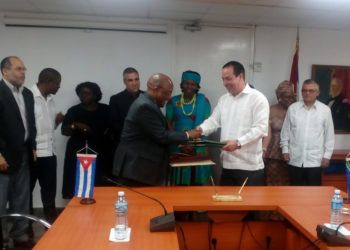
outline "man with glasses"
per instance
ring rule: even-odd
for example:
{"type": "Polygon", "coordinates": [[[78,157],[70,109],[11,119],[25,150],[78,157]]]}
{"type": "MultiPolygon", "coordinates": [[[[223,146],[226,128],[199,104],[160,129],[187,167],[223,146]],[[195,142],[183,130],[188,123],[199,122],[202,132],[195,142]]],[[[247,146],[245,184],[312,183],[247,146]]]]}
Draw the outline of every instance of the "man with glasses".
{"type": "Polygon", "coordinates": [[[288,162],[288,169],[291,185],[298,186],[317,186],[321,185],[321,180],[322,168],[328,166],[334,147],[334,130],[331,112],[328,106],[318,101],[317,98],[319,95],[319,85],[313,80],[309,79],[304,81],[302,88],[302,94],[303,100],[292,104],[288,109],[287,114],[282,127],[280,146],[281,146],[284,160],[288,162]]]}
{"type": "MultiPolygon", "coordinates": [[[[15,56],[11,56],[3,59],[0,64],[3,78],[0,82],[0,181],[0,215],[6,213],[7,202],[9,202],[9,213],[29,214],[30,194],[30,181],[29,164],[33,161],[36,145],[35,140],[36,134],[34,110],[34,100],[32,92],[23,86],[25,78],[25,73],[26,69],[21,59],[15,56]]],[[[29,247],[32,245],[28,243],[28,236],[25,234],[28,226],[28,222],[21,220],[16,220],[10,232],[9,236],[13,239],[15,247],[29,247]]]]}

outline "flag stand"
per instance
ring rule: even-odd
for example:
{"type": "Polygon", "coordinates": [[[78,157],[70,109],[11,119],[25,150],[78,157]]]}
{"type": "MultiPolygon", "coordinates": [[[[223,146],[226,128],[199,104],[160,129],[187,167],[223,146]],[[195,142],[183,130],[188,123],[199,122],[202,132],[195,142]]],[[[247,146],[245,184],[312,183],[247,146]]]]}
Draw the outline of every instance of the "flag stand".
{"type": "MultiPolygon", "coordinates": [[[[85,205],[93,204],[97,202],[96,201],[95,199],[91,197],[86,197],[88,198],[83,198],[80,200],[80,204],[85,205]]],[[[89,152],[90,151],[97,155],[97,152],[92,149],[88,146],[87,139],[85,142],[85,147],[77,151],[77,153],[82,153],[80,152],[86,151],[83,153],[88,154],[89,152]]]]}
{"type": "Polygon", "coordinates": [[[95,154],[97,155],[97,152],[92,149],[88,146],[87,139],[85,142],[85,146],[81,149],[76,152],[76,153],[80,153],[85,150],[85,154],[88,154],[89,152],[89,150],[95,154]]]}
{"type": "Polygon", "coordinates": [[[87,205],[96,203],[96,200],[93,198],[84,198],[80,200],[80,204],[87,205]]]}

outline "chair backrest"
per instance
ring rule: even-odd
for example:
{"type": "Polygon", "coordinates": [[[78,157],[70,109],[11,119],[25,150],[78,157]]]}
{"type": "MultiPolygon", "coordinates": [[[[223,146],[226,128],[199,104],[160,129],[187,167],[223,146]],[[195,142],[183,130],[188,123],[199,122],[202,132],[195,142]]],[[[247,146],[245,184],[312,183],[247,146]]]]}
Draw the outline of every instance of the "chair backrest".
{"type": "Polygon", "coordinates": [[[5,249],[6,248],[4,240],[4,234],[2,226],[3,225],[3,221],[11,219],[26,219],[29,221],[36,222],[41,225],[46,229],[47,229],[51,228],[51,224],[45,220],[35,216],[26,214],[12,213],[13,214],[8,214],[0,215],[0,245],[1,249],[5,249]]]}

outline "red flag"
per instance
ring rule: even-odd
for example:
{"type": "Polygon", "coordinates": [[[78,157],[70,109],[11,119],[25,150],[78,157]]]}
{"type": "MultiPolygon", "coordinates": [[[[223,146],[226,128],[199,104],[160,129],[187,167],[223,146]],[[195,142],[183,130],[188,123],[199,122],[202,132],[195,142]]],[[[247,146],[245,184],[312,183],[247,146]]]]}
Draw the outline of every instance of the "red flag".
{"type": "Polygon", "coordinates": [[[290,78],[290,82],[293,84],[294,88],[294,92],[297,94],[299,78],[298,66],[299,52],[299,30],[298,28],[296,43],[296,48],[295,53],[293,59],[291,71],[290,78]]]}

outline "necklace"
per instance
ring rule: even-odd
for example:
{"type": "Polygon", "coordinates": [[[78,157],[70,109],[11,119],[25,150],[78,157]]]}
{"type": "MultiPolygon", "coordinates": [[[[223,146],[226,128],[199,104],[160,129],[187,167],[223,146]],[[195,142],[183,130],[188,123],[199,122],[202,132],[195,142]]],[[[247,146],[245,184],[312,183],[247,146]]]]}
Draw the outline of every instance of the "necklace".
{"type": "Polygon", "coordinates": [[[181,107],[182,111],[185,116],[190,116],[193,114],[195,107],[196,99],[196,95],[195,93],[193,97],[189,102],[185,102],[184,97],[184,96],[182,93],[180,100],[181,107]],[[187,114],[183,107],[185,103],[187,105],[192,104],[192,110],[188,113],[187,114]]]}

